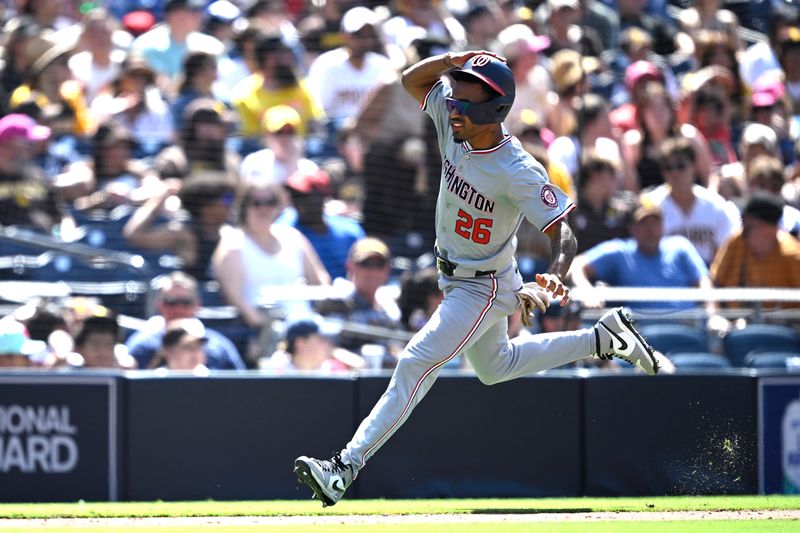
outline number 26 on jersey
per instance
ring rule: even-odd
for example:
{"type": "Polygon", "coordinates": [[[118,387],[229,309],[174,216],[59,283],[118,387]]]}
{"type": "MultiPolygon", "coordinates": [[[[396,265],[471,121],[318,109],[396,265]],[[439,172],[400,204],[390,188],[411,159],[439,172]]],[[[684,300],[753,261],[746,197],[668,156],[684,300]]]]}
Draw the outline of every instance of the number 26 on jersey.
{"type": "Polygon", "coordinates": [[[486,244],[490,241],[491,233],[490,228],[492,227],[493,219],[487,218],[474,218],[461,208],[458,213],[458,219],[455,225],[455,233],[462,237],[479,244],[486,244]]]}

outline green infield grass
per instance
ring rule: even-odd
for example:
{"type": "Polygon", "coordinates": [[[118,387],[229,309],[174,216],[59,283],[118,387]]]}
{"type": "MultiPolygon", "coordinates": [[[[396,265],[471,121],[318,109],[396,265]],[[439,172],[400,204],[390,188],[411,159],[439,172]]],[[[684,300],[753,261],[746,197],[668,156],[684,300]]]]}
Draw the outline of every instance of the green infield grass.
{"type": "MultiPolygon", "coordinates": [[[[287,533],[321,532],[328,533],[473,533],[644,533],[797,533],[799,523],[788,520],[756,521],[722,521],[687,522],[681,521],[647,522],[601,522],[501,524],[463,524],[349,525],[277,526],[207,526],[201,530],[208,533],[253,533],[266,530],[287,533]]],[[[89,527],[69,527],[47,528],[45,531],[63,533],[114,533],[119,532],[130,533],[138,531],[151,533],[193,533],[198,531],[198,527],[175,527],[171,526],[142,528],[138,526],[109,528],[93,526],[89,527]]],[[[31,533],[32,529],[28,528],[3,529],[3,533],[31,533]]]]}
{"type": "Polygon", "coordinates": [[[689,496],[667,497],[605,498],[483,499],[370,500],[344,500],[333,507],[323,508],[319,502],[308,500],[268,501],[118,502],[37,503],[25,504],[8,503],[0,505],[0,518],[88,518],[111,517],[184,517],[207,516],[302,516],[325,515],[403,515],[426,514],[498,514],[616,512],[778,510],[800,510],[800,496],[689,496]]]}
{"type": "MultiPolygon", "coordinates": [[[[758,532],[800,532],[800,520],[757,516],[739,520],[716,518],[696,520],[668,516],[653,520],[637,517],[621,520],[618,515],[608,521],[603,517],[575,522],[574,514],[604,512],[611,513],[705,511],[800,511],[800,498],[796,496],[684,496],[677,497],[601,498],[370,500],[345,500],[334,507],[324,509],[315,501],[265,501],[231,502],[209,501],[185,502],[160,502],[0,504],[0,519],[52,519],[57,523],[32,522],[31,526],[61,533],[93,532],[100,533],[144,531],[158,533],[185,533],[198,531],[221,533],[250,533],[267,530],[291,533],[311,531],[329,533],[355,532],[360,533],[507,533],[530,532],[596,533],[685,532],[721,533],[758,532]],[[287,517],[284,523],[257,524],[227,523],[224,517],[287,517]],[[565,518],[542,522],[517,520],[523,516],[546,513],[563,514],[565,518]],[[62,518],[106,519],[113,518],[134,520],[112,523],[63,523],[62,518]],[[209,523],[192,525],[180,522],[193,517],[220,517],[209,523]],[[312,523],[317,517],[333,517],[332,521],[312,523]],[[136,523],[140,519],[160,519],[155,522],[136,523]],[[436,517],[416,517],[410,515],[444,515],[436,517]],[[309,523],[297,523],[298,518],[309,523]]],[[[3,525],[0,521],[0,531],[7,533],[31,532],[32,528],[18,522],[3,525]]]]}

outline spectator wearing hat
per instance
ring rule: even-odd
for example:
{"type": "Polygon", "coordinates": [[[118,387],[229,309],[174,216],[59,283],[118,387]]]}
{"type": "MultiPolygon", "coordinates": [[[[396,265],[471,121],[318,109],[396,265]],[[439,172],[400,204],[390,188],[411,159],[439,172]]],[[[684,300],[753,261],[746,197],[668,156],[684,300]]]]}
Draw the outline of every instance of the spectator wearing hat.
{"type": "Polygon", "coordinates": [[[234,23],[242,16],[242,12],[236,3],[226,0],[216,0],[209,3],[205,9],[205,21],[203,29],[203,33],[210,35],[218,39],[228,50],[235,34],[234,23]]]}
{"type": "Polygon", "coordinates": [[[156,75],[142,56],[131,54],[123,61],[119,75],[93,102],[92,113],[98,123],[113,119],[129,130],[137,145],[137,156],[153,156],[163,147],[173,142],[175,137],[174,126],[168,105],[162,93],[156,84],[156,75]]]}
{"type": "MultiPolygon", "coordinates": [[[[318,255],[306,237],[295,228],[275,222],[285,201],[285,192],[279,184],[246,184],[238,202],[238,225],[234,228],[224,228],[217,248],[212,257],[213,272],[228,303],[238,309],[244,322],[252,328],[259,328],[265,320],[258,307],[261,299],[271,286],[311,285],[329,285],[331,280],[318,255]]],[[[301,304],[287,304],[286,309],[302,309],[308,306],[301,304]]]]}
{"type": "Polygon", "coordinates": [[[302,120],[299,113],[292,107],[284,105],[279,105],[267,109],[262,119],[266,148],[248,154],[242,161],[240,169],[240,176],[242,181],[248,183],[255,183],[284,184],[290,175],[295,173],[312,174],[319,170],[317,164],[305,157],[303,140],[300,135],[301,124],[302,120]]]}
{"type": "Polygon", "coordinates": [[[625,218],[632,204],[633,198],[632,194],[621,191],[618,176],[620,172],[618,165],[602,153],[594,150],[588,150],[581,156],[581,163],[576,176],[577,190],[576,208],[569,215],[569,221],[578,242],[577,253],[582,253],[588,249],[606,240],[618,238],[627,238],[629,234],[625,218]]]}
{"type": "Polygon", "coordinates": [[[320,102],[327,117],[332,123],[333,129],[328,133],[333,134],[346,119],[354,119],[369,95],[383,84],[392,83],[398,76],[389,58],[376,51],[383,48],[380,32],[380,18],[374,11],[362,6],[356,6],[347,11],[342,18],[341,27],[344,46],[321,54],[310,65],[308,78],[309,84],[315,92],[316,99],[320,102]]]}
{"type": "Polygon", "coordinates": [[[365,237],[365,233],[358,222],[351,218],[326,212],[325,205],[333,192],[333,188],[328,173],[320,168],[312,174],[297,172],[290,176],[286,184],[292,206],[281,214],[277,222],[289,225],[300,231],[311,243],[331,278],[345,277],[346,273],[345,267],[347,258],[347,252],[358,239],[365,237]]]}
{"type": "Polygon", "coordinates": [[[82,84],[87,104],[91,108],[93,100],[101,90],[118,76],[125,56],[125,51],[115,47],[113,37],[120,32],[118,22],[104,8],[97,8],[87,14],[81,24],[80,44],[81,50],[71,56],[68,61],[68,65],[72,73],[73,78],[82,84]]]}
{"type": "MultiPolygon", "coordinates": [[[[587,289],[599,282],[615,287],[711,287],[707,266],[694,247],[685,237],[678,235],[664,236],[663,213],[661,208],[644,199],[630,213],[628,221],[629,239],[614,239],[598,244],[576,257],[569,269],[575,288],[587,289]]],[[[634,309],[685,309],[695,306],[689,302],[625,302],[634,309]]],[[[586,307],[601,307],[603,302],[584,299],[586,307]]]]}
{"type": "Polygon", "coordinates": [[[52,125],[58,134],[71,134],[79,137],[88,134],[92,129],[91,120],[82,87],[73,77],[68,65],[69,56],[74,52],[75,42],[65,37],[57,41],[54,33],[30,39],[25,44],[26,63],[30,64],[22,85],[18,86],[12,93],[9,100],[9,106],[12,110],[27,104],[33,105],[43,117],[67,118],[52,125]]]}
{"type": "Polygon", "coordinates": [[[120,21],[123,30],[127,32],[133,39],[149,31],[156,25],[157,21],[156,15],[152,11],[136,10],[121,14],[120,21]]]}
{"type": "Polygon", "coordinates": [[[131,53],[142,56],[146,62],[163,81],[159,80],[159,85],[163,88],[176,81],[182,70],[182,66],[185,56],[192,51],[202,51],[218,56],[224,53],[224,45],[217,39],[201,32],[203,10],[207,4],[202,0],[166,0],[164,7],[164,24],[158,25],[135,39],[132,44],[131,53]]]}
{"type": "Polygon", "coordinates": [[[83,357],[82,368],[98,368],[131,369],[137,368],[137,361],[128,354],[127,350],[123,344],[119,344],[120,328],[116,318],[111,311],[102,307],[95,309],[95,314],[84,319],[81,323],[74,340],[76,352],[83,357]]]}
{"type": "Polygon", "coordinates": [[[36,123],[30,116],[13,113],[0,118],[0,181],[3,185],[0,189],[0,226],[15,226],[50,234],[54,226],[62,222],[64,215],[54,192],[41,169],[31,163],[36,144],[46,141],[51,135],[50,129],[36,123]]]}
{"type": "Polygon", "coordinates": [[[268,34],[260,37],[255,46],[256,71],[237,85],[232,92],[231,103],[239,115],[242,135],[251,140],[259,141],[264,131],[263,116],[268,109],[281,105],[294,107],[301,119],[297,127],[299,134],[303,137],[316,128],[317,123],[323,118],[324,112],[307,81],[299,74],[292,51],[280,35],[268,34]]]}
{"type": "Polygon", "coordinates": [[[637,128],[626,131],[621,140],[622,156],[631,175],[626,181],[626,188],[636,191],[663,184],[664,180],[659,160],[660,145],[668,138],[685,137],[691,141],[695,153],[694,170],[695,179],[701,184],[707,184],[711,173],[711,152],[704,137],[693,124],[678,124],[674,103],[661,83],[648,82],[643,89],[642,96],[636,103],[637,128]]]}
{"type": "Polygon", "coordinates": [[[123,234],[127,242],[134,247],[170,253],[180,257],[185,272],[202,282],[213,279],[211,271],[211,256],[218,245],[223,227],[232,223],[234,218],[234,202],[237,190],[237,183],[222,176],[211,175],[191,179],[184,182],[173,179],[165,180],[161,191],[153,195],[139,208],[135,211],[125,225],[123,234]],[[166,209],[165,204],[175,196],[179,198],[182,209],[177,213],[166,209]]]}
{"type": "Polygon", "coordinates": [[[190,371],[202,375],[207,375],[209,369],[206,365],[207,359],[205,349],[209,340],[206,329],[200,320],[195,318],[182,318],[167,322],[161,341],[161,347],[159,355],[151,360],[149,368],[165,368],[171,371],[190,371]]]}
{"type": "Polygon", "coordinates": [[[226,139],[228,128],[223,115],[225,108],[223,104],[210,98],[201,97],[193,100],[184,109],[182,122],[184,126],[179,132],[177,143],[166,147],[156,156],[154,165],[161,179],[175,178],[186,180],[212,175],[220,177],[232,182],[238,181],[241,158],[238,153],[227,146],[226,139]]]}
{"type": "Polygon", "coordinates": [[[767,125],[759,123],[751,123],[746,126],[741,135],[738,150],[740,157],[739,161],[724,165],[716,172],[712,173],[708,186],[709,189],[719,194],[727,200],[740,201],[746,196],[748,189],[748,175],[750,167],[755,158],[762,155],[775,157],[779,156],[778,138],[774,130],[767,125]]]}
{"type": "MultiPolygon", "coordinates": [[[[197,320],[197,314],[203,304],[197,280],[184,272],[176,271],[154,279],[154,306],[155,314],[148,319],[143,328],[130,336],[126,343],[129,352],[137,361],[140,368],[151,368],[158,365],[153,363],[162,346],[162,340],[168,326],[184,320],[197,320]]],[[[230,339],[222,333],[212,328],[204,327],[205,347],[205,365],[210,369],[237,370],[245,369],[245,365],[236,347],[230,339]]]]}
{"type": "Polygon", "coordinates": [[[159,180],[156,174],[143,162],[133,157],[136,144],[130,132],[124,126],[113,120],[100,123],[91,139],[89,160],[79,161],[67,167],[63,173],[57,177],[54,183],[55,188],[64,199],[73,203],[73,207],[79,211],[111,210],[121,205],[138,205],[147,199],[152,192],[158,190],[159,180]]]}
{"type": "MultiPolygon", "coordinates": [[[[610,117],[614,130],[620,136],[629,130],[637,128],[636,102],[642,99],[647,82],[656,82],[665,86],[665,90],[670,94],[677,94],[678,90],[677,83],[668,67],[662,68],[656,65],[659,61],[649,59],[653,54],[647,54],[648,59],[638,59],[628,63],[626,58],[618,63],[628,65],[623,69],[622,80],[622,85],[616,85],[611,98],[611,103],[614,108],[611,112],[610,117]],[[668,79],[671,81],[672,90],[668,86],[668,79]]],[[[628,33],[640,32],[639,28],[631,28],[628,33]]]]}
{"type": "Polygon", "coordinates": [[[740,225],[739,211],[735,204],[726,200],[716,193],[695,183],[693,170],[695,154],[692,144],[688,139],[679,137],[666,139],[660,149],[660,159],[661,171],[665,178],[666,183],[645,194],[647,199],[662,209],[664,222],[664,234],[669,235],[683,235],[693,244],[699,254],[707,264],[711,263],[717,250],[740,225]]]}
{"type": "MultiPolygon", "coordinates": [[[[337,278],[333,286],[341,289],[344,295],[341,300],[324,302],[319,306],[320,313],[325,316],[365,326],[373,326],[390,329],[402,329],[400,310],[394,298],[383,289],[389,281],[391,273],[391,254],[389,248],[384,241],[373,237],[365,237],[357,241],[350,247],[346,266],[347,279],[337,278]]],[[[343,331],[339,339],[340,346],[356,353],[361,353],[362,346],[366,344],[381,344],[388,353],[395,353],[399,347],[392,341],[384,337],[351,331],[343,331]]]]}
{"type": "Polygon", "coordinates": [[[34,357],[46,352],[47,346],[45,342],[31,339],[24,324],[18,321],[12,316],[7,316],[0,319],[0,368],[26,368],[35,366],[34,357]]]}
{"type": "MultiPolygon", "coordinates": [[[[317,315],[312,315],[288,320],[285,326],[285,335],[280,347],[273,355],[259,364],[260,368],[282,373],[296,371],[318,371],[328,374],[348,372],[352,368],[336,357],[336,353],[343,351],[335,345],[341,328],[317,315]]],[[[363,363],[357,355],[350,353],[350,360],[355,360],[363,363]]]]}
{"type": "Polygon", "coordinates": [[[577,51],[570,49],[564,49],[552,55],[550,69],[553,82],[553,91],[548,94],[547,124],[556,136],[569,135],[578,127],[578,118],[574,110],[572,99],[589,92],[589,75],[599,68],[599,61],[594,57],[583,57],[577,51]]]}
{"type": "Polygon", "coordinates": [[[599,57],[603,50],[603,46],[597,33],[594,29],[583,24],[582,11],[580,0],[546,0],[548,17],[546,21],[547,34],[550,38],[550,45],[544,54],[550,57],[561,50],[568,49],[578,52],[584,56],[599,57]]]}
{"type": "MultiPolygon", "coordinates": [[[[732,236],[719,250],[711,267],[711,275],[717,287],[778,287],[795,288],[800,287],[800,241],[779,228],[779,223],[783,214],[784,204],[781,198],[765,191],[757,191],[749,199],[743,210],[743,222],[741,230],[732,236]]],[[[761,302],[765,307],[772,308],[783,305],[761,302]]]]}
{"type": "Polygon", "coordinates": [[[495,50],[506,59],[508,66],[512,70],[516,87],[515,98],[517,105],[513,106],[504,123],[509,132],[517,136],[525,129],[525,123],[522,118],[523,112],[534,113],[541,125],[546,118],[547,100],[547,92],[552,82],[548,71],[540,62],[540,54],[550,46],[550,38],[545,35],[536,35],[530,27],[518,22],[507,27],[498,34],[495,50]]]}

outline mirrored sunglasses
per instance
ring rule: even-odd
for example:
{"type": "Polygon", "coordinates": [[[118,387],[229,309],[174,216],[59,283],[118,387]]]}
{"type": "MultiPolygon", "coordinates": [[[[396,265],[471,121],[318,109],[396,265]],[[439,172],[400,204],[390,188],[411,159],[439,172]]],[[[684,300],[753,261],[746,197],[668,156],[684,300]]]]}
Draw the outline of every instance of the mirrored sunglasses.
{"type": "Polygon", "coordinates": [[[471,102],[463,100],[456,99],[448,97],[445,101],[448,113],[452,113],[455,110],[457,114],[461,115],[465,115],[467,111],[471,105],[471,102]]]}

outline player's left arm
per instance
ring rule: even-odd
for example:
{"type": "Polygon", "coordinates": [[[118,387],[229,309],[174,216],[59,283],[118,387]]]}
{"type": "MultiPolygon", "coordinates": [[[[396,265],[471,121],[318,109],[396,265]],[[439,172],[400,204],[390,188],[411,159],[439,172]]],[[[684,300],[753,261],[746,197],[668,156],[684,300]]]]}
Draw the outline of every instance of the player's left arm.
{"type": "Polygon", "coordinates": [[[565,279],[577,251],[577,239],[566,221],[562,219],[550,226],[545,232],[551,242],[551,265],[547,273],[536,275],[536,280],[539,285],[549,291],[554,297],[561,296],[561,307],[569,303],[569,288],[561,281],[565,279]]]}

